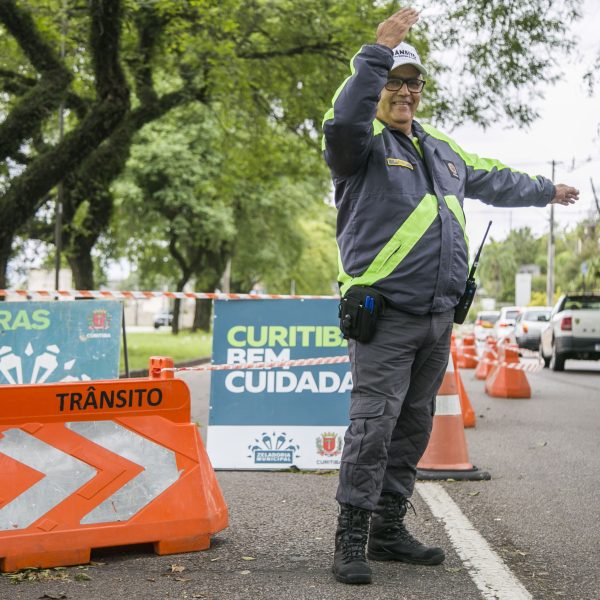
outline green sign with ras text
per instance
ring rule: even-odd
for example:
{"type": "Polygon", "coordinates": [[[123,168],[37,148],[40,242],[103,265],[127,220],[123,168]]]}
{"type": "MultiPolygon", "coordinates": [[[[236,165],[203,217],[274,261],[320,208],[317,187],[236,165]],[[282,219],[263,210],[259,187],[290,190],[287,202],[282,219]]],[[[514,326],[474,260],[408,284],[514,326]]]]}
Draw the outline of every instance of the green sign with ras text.
{"type": "Polygon", "coordinates": [[[122,317],[122,305],[117,301],[88,300],[82,301],[32,302],[0,302],[0,384],[38,383],[118,378],[120,345],[120,329],[122,317]]]}

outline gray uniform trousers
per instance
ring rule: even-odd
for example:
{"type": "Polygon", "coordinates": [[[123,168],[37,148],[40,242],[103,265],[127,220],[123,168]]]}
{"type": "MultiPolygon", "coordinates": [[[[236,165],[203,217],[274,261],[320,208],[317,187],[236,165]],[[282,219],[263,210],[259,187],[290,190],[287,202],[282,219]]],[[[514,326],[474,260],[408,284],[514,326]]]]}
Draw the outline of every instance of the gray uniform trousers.
{"type": "Polygon", "coordinates": [[[367,344],[349,340],[349,352],[353,381],[350,412],[351,423],[345,435],[345,443],[340,465],[339,482],[336,499],[340,502],[370,510],[374,509],[382,491],[392,492],[411,497],[414,487],[417,464],[425,450],[431,433],[436,394],[441,384],[448,363],[454,310],[423,315],[413,315],[387,306],[384,313],[380,316],[374,338],[367,344]]]}

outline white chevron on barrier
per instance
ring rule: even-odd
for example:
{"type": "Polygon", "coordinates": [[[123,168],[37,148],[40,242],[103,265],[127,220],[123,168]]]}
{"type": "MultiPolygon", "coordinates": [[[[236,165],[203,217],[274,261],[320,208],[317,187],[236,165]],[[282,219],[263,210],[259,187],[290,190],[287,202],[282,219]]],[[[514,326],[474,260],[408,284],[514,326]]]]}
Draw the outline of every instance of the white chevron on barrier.
{"type": "MultiPolygon", "coordinates": [[[[130,480],[81,519],[81,524],[109,523],[128,520],[151,502],[179,479],[180,474],[173,451],[111,421],[80,421],[65,424],[71,431],[142,467],[143,471],[130,480]]],[[[0,437],[0,453],[5,455],[43,474],[43,478],[0,509],[0,531],[12,531],[26,528],[62,502],[97,475],[98,470],[84,462],[17,428],[3,431],[0,437]]]]}
{"type": "Polygon", "coordinates": [[[20,429],[4,430],[0,438],[0,452],[21,463],[44,474],[43,478],[0,509],[0,531],[10,531],[26,528],[67,498],[96,475],[96,469],[29,434],[20,429]]]}
{"type": "Polygon", "coordinates": [[[102,523],[127,520],[151,502],[160,494],[177,481],[179,475],[174,452],[147,439],[111,421],[67,422],[67,427],[79,435],[134,463],[144,467],[144,471],[129,481],[81,520],[82,524],[102,523]]]}

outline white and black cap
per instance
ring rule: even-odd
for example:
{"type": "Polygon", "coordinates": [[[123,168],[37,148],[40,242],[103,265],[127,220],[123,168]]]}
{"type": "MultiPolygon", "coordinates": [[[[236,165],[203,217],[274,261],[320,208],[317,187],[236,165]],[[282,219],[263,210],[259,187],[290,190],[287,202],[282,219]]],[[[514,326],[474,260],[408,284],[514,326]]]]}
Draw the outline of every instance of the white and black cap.
{"type": "Polygon", "coordinates": [[[393,49],[393,54],[394,62],[391,70],[403,65],[412,65],[425,77],[427,76],[427,72],[425,68],[422,64],[419,56],[415,48],[407,43],[403,42],[394,48],[393,49]]]}

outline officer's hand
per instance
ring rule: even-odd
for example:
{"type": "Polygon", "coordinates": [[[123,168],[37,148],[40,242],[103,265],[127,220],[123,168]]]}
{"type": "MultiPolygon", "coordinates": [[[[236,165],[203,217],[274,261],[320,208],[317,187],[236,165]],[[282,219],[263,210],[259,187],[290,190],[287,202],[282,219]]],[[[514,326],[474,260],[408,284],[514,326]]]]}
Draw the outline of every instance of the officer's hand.
{"type": "Polygon", "coordinates": [[[555,195],[550,204],[559,204],[567,206],[570,204],[574,204],[579,198],[579,190],[573,187],[562,184],[556,184],[555,186],[556,190],[555,195]]]}
{"type": "Polygon", "coordinates": [[[409,30],[419,19],[419,14],[414,8],[403,8],[381,23],[379,25],[377,29],[377,44],[385,45],[392,49],[403,42],[409,30]]]}

